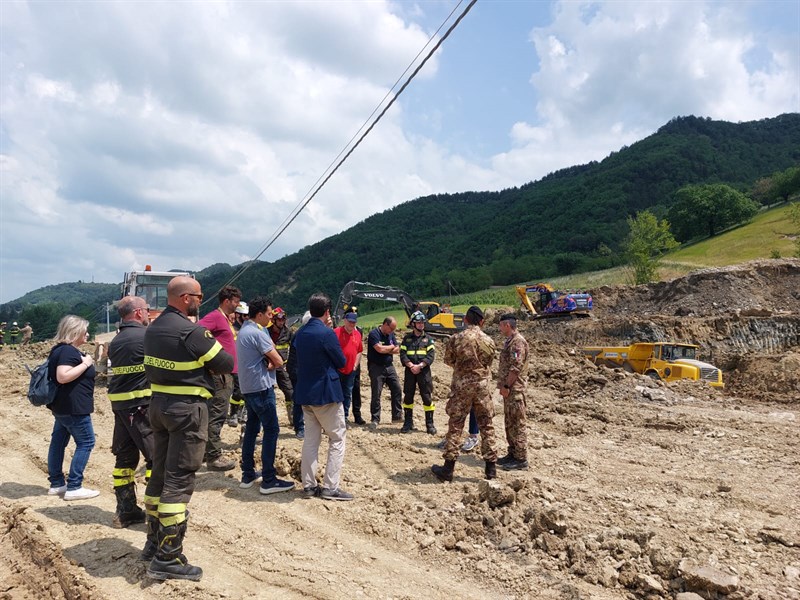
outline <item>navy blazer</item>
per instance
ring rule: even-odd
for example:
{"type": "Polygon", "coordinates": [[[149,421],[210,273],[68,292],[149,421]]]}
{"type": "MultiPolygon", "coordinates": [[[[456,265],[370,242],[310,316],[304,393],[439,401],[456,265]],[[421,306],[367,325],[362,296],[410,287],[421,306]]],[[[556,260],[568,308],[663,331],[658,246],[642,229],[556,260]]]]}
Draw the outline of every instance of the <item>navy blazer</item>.
{"type": "Polygon", "coordinates": [[[343,397],[338,370],[344,367],[346,361],[336,334],[318,318],[313,318],[296,332],[294,342],[297,359],[297,383],[294,389],[294,402],[300,405],[322,405],[336,402],[343,403],[343,397]]]}

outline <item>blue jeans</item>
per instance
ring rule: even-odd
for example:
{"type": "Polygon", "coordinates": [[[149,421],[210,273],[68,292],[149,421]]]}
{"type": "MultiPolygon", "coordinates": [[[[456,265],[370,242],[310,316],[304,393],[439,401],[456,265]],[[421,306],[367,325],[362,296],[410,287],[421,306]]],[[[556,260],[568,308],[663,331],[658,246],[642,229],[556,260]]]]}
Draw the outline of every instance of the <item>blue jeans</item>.
{"type": "Polygon", "coordinates": [[[303,432],[305,427],[304,422],[304,416],[302,407],[303,406],[293,402],[293,426],[296,433],[303,432]]]}
{"type": "Polygon", "coordinates": [[[339,373],[339,378],[343,395],[343,405],[345,422],[347,421],[351,404],[356,372],[354,371],[346,375],[339,373]]]}
{"type": "Polygon", "coordinates": [[[247,413],[247,419],[242,444],[242,468],[243,476],[255,477],[255,463],[254,459],[255,447],[255,442],[262,425],[264,431],[261,451],[262,473],[263,483],[268,484],[276,480],[276,471],[274,467],[274,463],[279,432],[279,426],[276,408],[276,399],[273,387],[259,392],[243,394],[247,413]]]}
{"type": "Polygon", "coordinates": [[[479,434],[479,428],[478,426],[474,408],[470,410],[469,417],[469,421],[468,430],[470,435],[475,436],[479,434]]]}
{"type": "Polygon", "coordinates": [[[92,450],[95,444],[95,437],[91,415],[54,415],[55,420],[48,453],[48,477],[51,487],[60,487],[66,484],[68,490],[76,490],[82,487],[84,472],[92,450]],[[75,439],[76,448],[71,461],[68,477],[65,482],[63,471],[63,464],[66,447],[71,437],[75,439]]]}

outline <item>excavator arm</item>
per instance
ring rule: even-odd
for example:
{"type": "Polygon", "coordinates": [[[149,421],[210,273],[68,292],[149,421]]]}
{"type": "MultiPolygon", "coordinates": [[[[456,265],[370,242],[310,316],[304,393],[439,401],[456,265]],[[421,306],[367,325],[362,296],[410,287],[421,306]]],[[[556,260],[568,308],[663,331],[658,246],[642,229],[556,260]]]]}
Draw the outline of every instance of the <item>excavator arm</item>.
{"type": "Polygon", "coordinates": [[[338,325],[345,315],[346,307],[352,307],[354,299],[369,300],[381,300],[400,303],[409,318],[419,304],[407,293],[396,288],[385,286],[381,286],[367,282],[350,281],[344,287],[340,293],[333,315],[334,323],[338,325]]]}
{"type": "Polygon", "coordinates": [[[462,314],[444,313],[436,302],[419,302],[402,290],[393,287],[376,285],[369,282],[349,281],[341,291],[332,315],[335,326],[341,321],[348,310],[353,306],[354,300],[381,300],[400,303],[409,318],[416,310],[421,310],[426,316],[425,331],[434,336],[447,336],[460,331],[465,327],[462,314]]]}

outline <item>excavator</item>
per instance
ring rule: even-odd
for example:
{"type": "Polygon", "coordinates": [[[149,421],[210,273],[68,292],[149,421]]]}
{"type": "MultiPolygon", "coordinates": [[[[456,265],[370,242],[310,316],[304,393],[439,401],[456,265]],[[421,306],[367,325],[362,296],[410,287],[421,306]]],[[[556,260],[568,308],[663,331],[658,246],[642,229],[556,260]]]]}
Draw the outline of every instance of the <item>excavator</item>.
{"type": "Polygon", "coordinates": [[[587,293],[568,293],[555,290],[549,283],[537,283],[519,286],[515,288],[523,306],[534,319],[570,318],[575,317],[589,317],[593,306],[592,296],[587,293]]]}
{"type": "Polygon", "coordinates": [[[344,287],[340,293],[332,316],[335,324],[339,323],[343,318],[347,309],[352,308],[355,299],[370,300],[381,300],[400,303],[409,318],[417,309],[426,316],[425,331],[434,336],[448,336],[461,331],[465,328],[463,320],[464,315],[447,312],[447,308],[434,301],[417,301],[407,293],[402,290],[392,287],[376,285],[369,282],[350,281],[344,287]]]}

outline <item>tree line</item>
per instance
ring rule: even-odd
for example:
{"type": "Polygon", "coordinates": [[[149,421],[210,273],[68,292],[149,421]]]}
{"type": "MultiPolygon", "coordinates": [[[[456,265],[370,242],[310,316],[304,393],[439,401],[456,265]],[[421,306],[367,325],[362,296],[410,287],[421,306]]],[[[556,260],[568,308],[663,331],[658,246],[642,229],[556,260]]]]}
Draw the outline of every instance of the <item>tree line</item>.
{"type": "MultiPolygon", "coordinates": [[[[366,218],[347,230],[273,262],[259,261],[235,282],[247,298],[265,292],[289,312],[303,312],[307,298],[319,289],[335,297],[346,282],[354,279],[398,287],[421,299],[445,297],[454,291],[462,294],[486,288],[630,264],[634,249],[630,246],[631,220],[647,210],[659,228],[665,222],[675,240],[683,242],[717,233],[734,223],[750,218],[759,207],[783,200],[796,188],[800,158],[800,114],[794,113],[747,123],[731,123],[693,116],[674,118],[649,137],[612,153],[604,159],[555,171],[537,181],[499,191],[433,195],[412,200],[366,218]]],[[[218,263],[196,273],[208,296],[225,284],[239,267],[218,263]]],[[[662,238],[656,257],[668,249],[662,238]]]]}

